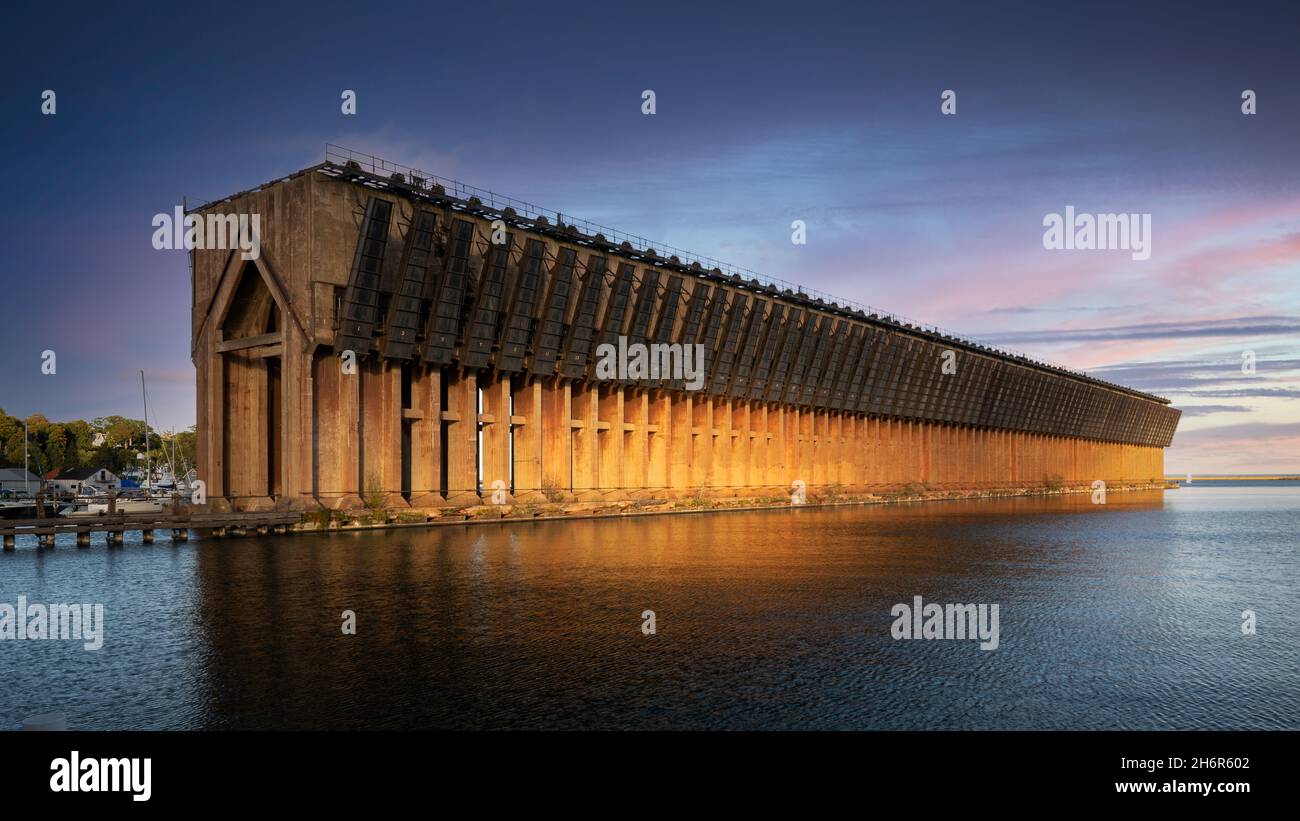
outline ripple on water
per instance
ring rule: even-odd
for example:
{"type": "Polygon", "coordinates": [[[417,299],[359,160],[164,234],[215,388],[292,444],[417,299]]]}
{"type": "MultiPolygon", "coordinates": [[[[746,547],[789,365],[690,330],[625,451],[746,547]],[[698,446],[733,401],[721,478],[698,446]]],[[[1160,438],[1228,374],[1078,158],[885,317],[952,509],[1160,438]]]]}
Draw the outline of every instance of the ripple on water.
{"type": "Polygon", "coordinates": [[[1105,508],[1078,497],[682,516],[142,545],[37,551],[32,544],[0,557],[0,601],[102,602],[108,615],[104,650],[89,654],[70,642],[0,642],[8,726],[38,712],[63,711],[73,728],[1018,728],[1157,729],[1300,728],[1300,623],[1294,603],[1300,572],[1294,536],[1300,526],[1300,488],[1195,488],[1167,493],[1110,494],[1105,508]],[[890,637],[891,608],[920,594],[928,602],[998,603],[1001,648],[985,652],[972,641],[896,641],[890,637]],[[1257,612],[1258,635],[1241,635],[1241,612],[1257,612]],[[357,636],[340,635],[340,614],[357,613],[357,636]],[[641,613],[655,610],[657,634],[643,635],[641,613]]]}

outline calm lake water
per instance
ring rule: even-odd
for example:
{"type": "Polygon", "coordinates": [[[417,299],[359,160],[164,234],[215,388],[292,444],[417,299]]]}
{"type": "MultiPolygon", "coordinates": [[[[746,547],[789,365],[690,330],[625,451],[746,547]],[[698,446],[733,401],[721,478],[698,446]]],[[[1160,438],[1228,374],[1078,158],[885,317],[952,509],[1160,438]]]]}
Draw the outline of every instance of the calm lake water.
{"type": "Polygon", "coordinates": [[[1300,728],[1300,487],[1276,482],[1109,495],[1106,506],[1091,505],[1088,496],[775,511],[203,541],[35,550],[34,541],[0,557],[0,602],[102,602],[107,622],[103,649],[87,653],[78,642],[0,641],[0,727],[12,727],[29,714],[62,711],[71,729],[322,728],[1109,728],[1193,729],[1300,728]],[[892,607],[921,595],[927,602],[999,604],[1000,648],[983,652],[976,641],[905,641],[891,638],[892,607]],[[342,611],[356,611],[357,635],[341,634],[342,611]],[[1242,635],[1242,611],[1257,613],[1257,635],[1242,635]],[[654,610],[657,633],[642,634],[644,610],[654,610]]]}

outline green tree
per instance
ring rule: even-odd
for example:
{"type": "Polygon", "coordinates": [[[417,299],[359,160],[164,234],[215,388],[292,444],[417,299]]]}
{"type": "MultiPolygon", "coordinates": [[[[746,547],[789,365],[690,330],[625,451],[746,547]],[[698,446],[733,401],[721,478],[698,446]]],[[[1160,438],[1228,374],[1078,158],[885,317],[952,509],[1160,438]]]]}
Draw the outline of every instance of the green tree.
{"type": "MultiPolygon", "coordinates": [[[[145,426],[143,421],[118,416],[98,417],[88,422],[84,420],[52,422],[42,413],[33,413],[26,418],[29,465],[32,471],[67,470],[78,467],[107,468],[118,474],[141,466],[137,456],[145,446],[145,426]],[[96,436],[102,436],[101,444],[96,444],[96,436]]],[[[0,466],[21,468],[24,463],[24,420],[10,415],[0,408],[0,466]]],[[[178,474],[193,463],[195,434],[193,427],[188,431],[176,434],[174,441],[178,474]]],[[[165,461],[173,448],[170,437],[166,442],[157,432],[150,430],[149,441],[152,459],[156,462],[165,461]]]]}
{"type": "Polygon", "coordinates": [[[5,441],[4,453],[6,462],[11,466],[20,467],[24,464],[24,438],[23,429],[20,424],[10,435],[5,441]]]}
{"type": "Polygon", "coordinates": [[[20,420],[5,413],[3,409],[0,409],[0,465],[5,467],[12,466],[21,466],[21,446],[22,424],[20,420]],[[10,442],[16,432],[18,436],[18,462],[14,462],[9,456],[10,442]]]}
{"type": "Polygon", "coordinates": [[[68,437],[63,425],[56,423],[51,423],[46,428],[42,435],[43,440],[42,447],[44,454],[44,467],[47,472],[55,470],[61,471],[70,466],[68,462],[68,437]]]}

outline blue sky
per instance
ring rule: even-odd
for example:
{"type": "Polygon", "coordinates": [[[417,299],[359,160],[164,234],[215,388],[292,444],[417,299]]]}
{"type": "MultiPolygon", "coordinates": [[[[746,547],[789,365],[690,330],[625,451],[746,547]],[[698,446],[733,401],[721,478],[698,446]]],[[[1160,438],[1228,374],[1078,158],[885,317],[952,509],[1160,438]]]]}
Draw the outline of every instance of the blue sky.
{"type": "Polygon", "coordinates": [[[258,184],[320,161],[326,141],[344,145],[1051,359],[1168,397],[1187,411],[1167,463],[1170,472],[1300,471],[1300,48],[1300,12],[1283,4],[1091,3],[1056,9],[1040,3],[747,4],[714,9],[698,4],[526,4],[257,6],[254,12],[193,5],[105,18],[45,2],[13,11],[4,35],[1,139],[7,163],[0,212],[10,246],[0,263],[0,406],[13,415],[39,411],[54,419],[139,413],[138,369],[146,370],[161,426],[182,428],[194,420],[193,370],[189,360],[189,280],[185,254],[152,249],[152,215],[258,184]],[[1042,218],[1068,205],[1087,212],[1152,214],[1152,258],[1138,262],[1122,251],[1046,251],[1042,218]],[[341,90],[358,92],[356,117],[339,112],[341,90]],[[957,116],[939,114],[942,90],[957,91],[957,116]],[[38,371],[44,349],[59,353],[56,376],[38,371]],[[43,89],[57,91],[57,115],[39,113],[43,89]],[[1258,93],[1258,114],[1240,113],[1242,89],[1258,93]],[[807,245],[789,242],[794,219],[807,222],[807,245]],[[657,113],[641,114],[642,90],[656,92],[657,113]],[[1240,373],[1245,350],[1256,355],[1256,374],[1240,373]]]}

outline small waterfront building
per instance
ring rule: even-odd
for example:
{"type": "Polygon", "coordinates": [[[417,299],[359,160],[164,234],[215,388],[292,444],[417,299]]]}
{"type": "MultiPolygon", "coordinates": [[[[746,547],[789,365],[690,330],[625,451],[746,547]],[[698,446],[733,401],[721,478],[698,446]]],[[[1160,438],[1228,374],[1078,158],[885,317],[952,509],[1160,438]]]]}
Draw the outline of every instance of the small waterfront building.
{"type": "Polygon", "coordinates": [[[88,484],[99,490],[107,491],[120,489],[122,485],[121,479],[113,472],[104,468],[83,467],[66,470],[49,480],[48,485],[51,492],[66,493],[74,495],[80,494],[84,486],[88,484]]]}
{"type": "Polygon", "coordinates": [[[39,489],[41,480],[36,474],[21,468],[6,468],[0,470],[0,492],[21,494],[29,492],[34,495],[39,489]]]}

